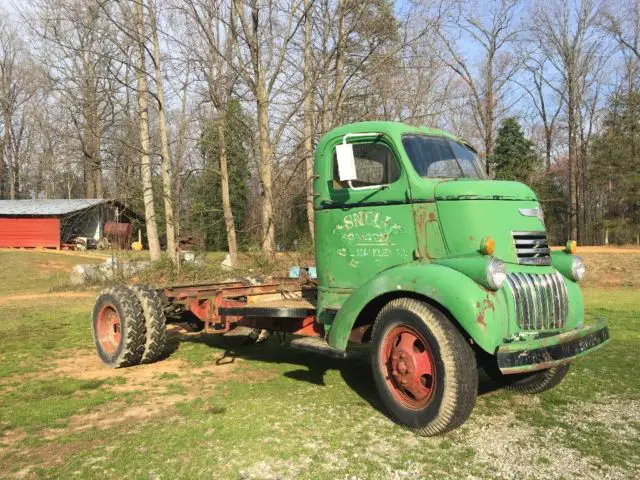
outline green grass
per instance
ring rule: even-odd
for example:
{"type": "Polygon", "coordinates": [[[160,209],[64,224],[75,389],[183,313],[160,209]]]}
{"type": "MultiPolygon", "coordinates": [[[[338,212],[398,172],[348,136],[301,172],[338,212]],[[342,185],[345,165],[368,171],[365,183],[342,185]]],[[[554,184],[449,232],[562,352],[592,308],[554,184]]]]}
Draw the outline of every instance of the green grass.
{"type": "Polygon", "coordinates": [[[2,333],[0,337],[0,385],[7,381],[6,377],[49,369],[50,361],[58,356],[66,349],[81,347],[91,348],[91,326],[89,318],[92,299],[79,299],[53,298],[42,300],[31,300],[14,304],[0,306],[2,310],[2,333]]]}
{"type": "MultiPolygon", "coordinates": [[[[588,318],[608,318],[612,337],[610,344],[576,362],[566,380],[554,390],[538,396],[524,396],[490,388],[480,396],[470,421],[454,432],[434,438],[418,438],[394,424],[380,411],[366,357],[342,362],[280,347],[275,337],[265,344],[238,349],[235,355],[225,355],[224,340],[216,336],[183,338],[169,359],[159,364],[115,371],[111,376],[77,377],[68,369],[61,373],[55,363],[92,350],[90,326],[91,299],[42,299],[2,306],[3,333],[0,337],[0,478],[199,478],[242,479],[425,478],[578,478],[596,471],[614,478],[634,478],[640,466],[640,388],[637,361],[640,344],[640,307],[637,289],[589,289],[585,292],[588,318]],[[570,470],[575,463],[585,462],[578,470],[570,470]],[[518,468],[528,468],[526,476],[518,468]]],[[[483,387],[492,387],[482,376],[483,387]]]]}
{"type": "Polygon", "coordinates": [[[68,288],[70,285],[69,274],[75,264],[99,263],[104,261],[104,257],[89,258],[85,256],[78,256],[70,254],[41,251],[24,251],[0,250],[0,296],[7,296],[31,293],[46,292],[62,288],[68,288]]]}

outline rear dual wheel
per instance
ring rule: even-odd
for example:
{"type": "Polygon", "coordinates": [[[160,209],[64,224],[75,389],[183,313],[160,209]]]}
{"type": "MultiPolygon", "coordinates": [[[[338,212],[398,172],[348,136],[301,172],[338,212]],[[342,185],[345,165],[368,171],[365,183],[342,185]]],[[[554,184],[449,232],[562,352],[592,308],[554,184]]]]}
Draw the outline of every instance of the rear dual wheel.
{"type": "Polygon", "coordinates": [[[399,423],[418,434],[426,436],[436,435],[456,428],[466,421],[474,407],[477,395],[478,377],[475,355],[466,340],[445,315],[431,306],[416,299],[402,298],[389,302],[380,312],[373,327],[372,340],[372,365],[374,379],[382,402],[393,418],[399,423]]]}
{"type": "Polygon", "coordinates": [[[151,363],[156,361],[161,358],[165,350],[167,341],[166,324],[166,319],[162,300],[156,290],[154,290],[147,286],[134,286],[130,288],[133,291],[140,303],[145,323],[145,343],[143,355],[141,359],[141,363],[151,363]]]}
{"type": "Polygon", "coordinates": [[[166,344],[166,335],[165,318],[161,300],[157,293],[147,287],[135,287],[131,289],[124,286],[119,286],[104,290],[99,294],[94,307],[92,318],[92,327],[93,339],[99,356],[104,363],[113,368],[127,367],[143,363],[149,363],[159,359],[163,352],[166,344]]]}

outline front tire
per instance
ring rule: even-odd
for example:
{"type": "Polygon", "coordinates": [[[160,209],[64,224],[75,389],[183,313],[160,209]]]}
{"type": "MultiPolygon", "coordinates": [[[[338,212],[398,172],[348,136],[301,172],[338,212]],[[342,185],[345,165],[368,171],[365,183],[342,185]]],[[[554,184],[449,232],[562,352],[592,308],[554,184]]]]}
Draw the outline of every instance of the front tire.
{"type": "Polygon", "coordinates": [[[145,335],[145,324],[141,306],[135,294],[126,287],[119,286],[104,290],[98,295],[92,317],[92,332],[98,355],[107,366],[114,368],[128,367],[139,364],[144,353],[145,335]]]}
{"type": "Polygon", "coordinates": [[[497,367],[486,369],[485,370],[491,379],[508,389],[521,393],[528,394],[538,394],[550,390],[560,384],[569,371],[571,364],[566,364],[539,371],[525,374],[521,374],[505,375],[500,372],[497,367]]]}
{"type": "Polygon", "coordinates": [[[373,327],[372,338],[372,365],[374,378],[382,403],[397,422],[420,435],[429,436],[440,434],[462,425],[468,418],[475,405],[478,387],[478,372],[474,353],[465,339],[444,314],[427,304],[415,299],[401,298],[389,302],[380,312],[373,327]]]}

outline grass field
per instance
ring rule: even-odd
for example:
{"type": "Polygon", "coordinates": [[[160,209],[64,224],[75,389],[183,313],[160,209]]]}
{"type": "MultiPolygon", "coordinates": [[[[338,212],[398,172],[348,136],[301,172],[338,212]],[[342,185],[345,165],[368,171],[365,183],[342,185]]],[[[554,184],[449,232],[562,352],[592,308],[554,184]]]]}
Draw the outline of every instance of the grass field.
{"type": "Polygon", "coordinates": [[[36,252],[0,252],[0,478],[116,478],[145,479],[204,478],[224,479],[507,478],[637,478],[640,467],[640,376],[637,369],[640,346],[640,253],[590,253],[584,256],[592,275],[584,285],[588,318],[605,317],[610,321],[612,343],[575,363],[567,379],[557,389],[538,396],[523,396],[497,389],[483,376],[477,406],[469,421],[461,429],[437,438],[419,438],[395,425],[380,411],[366,360],[336,361],[280,347],[275,338],[266,343],[227,353],[222,340],[179,330],[173,332],[177,349],[165,362],[119,370],[104,368],[93,351],[89,319],[95,292],[66,292],[67,269],[86,259],[36,252]]]}

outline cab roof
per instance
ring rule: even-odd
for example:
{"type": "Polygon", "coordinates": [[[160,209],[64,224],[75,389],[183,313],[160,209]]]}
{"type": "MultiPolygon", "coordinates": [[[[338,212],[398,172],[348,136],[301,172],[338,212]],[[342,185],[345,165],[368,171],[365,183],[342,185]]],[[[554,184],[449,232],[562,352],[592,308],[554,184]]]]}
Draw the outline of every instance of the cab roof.
{"type": "Polygon", "coordinates": [[[403,134],[412,133],[436,136],[441,136],[466,143],[454,135],[446,131],[425,126],[413,126],[401,122],[385,121],[365,121],[361,122],[346,124],[336,128],[328,132],[320,141],[337,136],[342,136],[349,133],[366,133],[370,132],[381,133],[393,137],[400,136],[403,134]]]}

